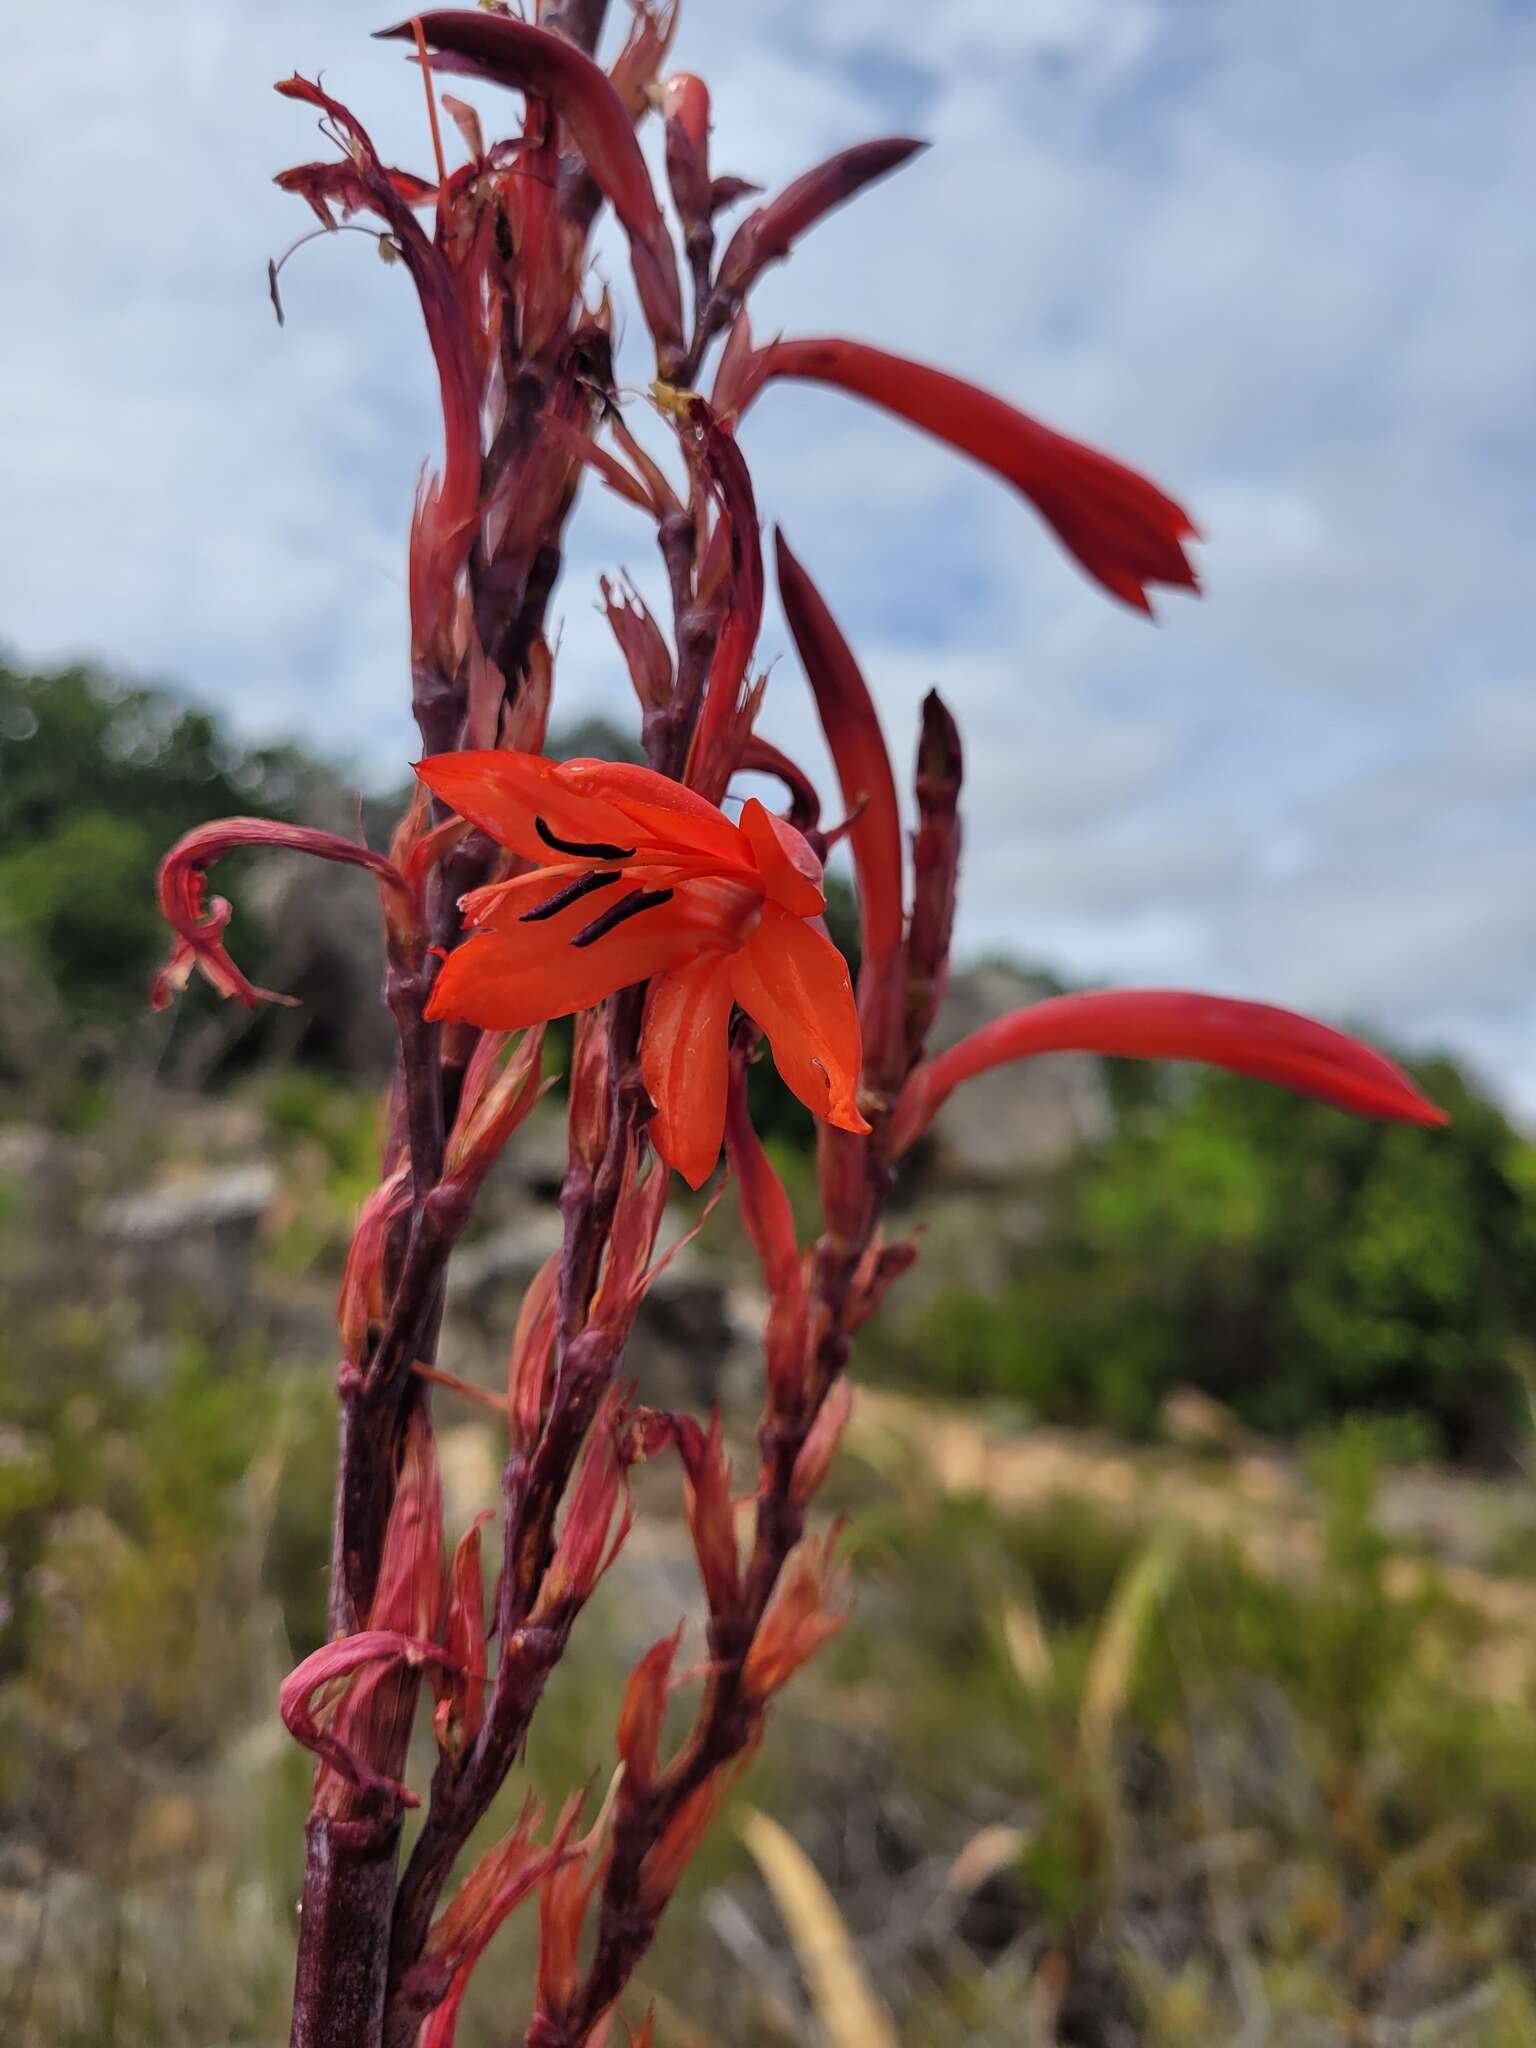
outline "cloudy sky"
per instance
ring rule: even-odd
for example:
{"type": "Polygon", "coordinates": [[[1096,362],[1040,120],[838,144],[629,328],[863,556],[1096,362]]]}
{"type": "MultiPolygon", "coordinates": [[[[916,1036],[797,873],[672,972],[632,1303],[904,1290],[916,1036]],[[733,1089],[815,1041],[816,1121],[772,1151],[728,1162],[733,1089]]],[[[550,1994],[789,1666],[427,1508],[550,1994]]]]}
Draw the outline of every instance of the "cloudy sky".
{"type": "MultiPolygon", "coordinates": [[[[964,946],[1025,952],[1085,978],[1202,985],[1367,1020],[1412,1045],[1453,1044],[1531,1113],[1536,1105],[1536,17],[1527,0],[942,0],[687,0],[675,60],[713,83],[716,164],[773,185],[845,142],[894,129],[931,137],[932,151],[828,224],[758,294],[758,328],[857,335],[954,368],[1148,471],[1190,506],[1206,533],[1204,602],[1167,600],[1156,628],[1109,605],[1060,553],[1027,507],[981,473],[837,395],[787,387],[768,395],[743,433],[763,504],[814,571],[861,653],[902,758],[922,691],[936,681],[960,713],[971,751],[964,946]]],[[[435,448],[433,381],[406,281],[357,236],[303,250],[286,274],[287,330],[266,305],[264,263],[305,225],[269,174],[317,152],[311,120],[267,88],[288,70],[323,71],[396,161],[430,167],[418,86],[398,55],[365,39],[389,12],[352,0],[80,0],[12,22],[0,87],[9,172],[0,241],[7,304],[0,400],[0,639],[32,661],[82,653],[216,700],[253,734],[301,733],[379,779],[412,754],[404,686],[403,532],[417,466],[435,448]]],[[[625,565],[652,584],[647,532],[623,506],[588,496],[559,598],[565,711],[631,711],[594,598],[597,573],[625,565]]],[[[814,753],[794,658],[774,670],[770,727],[814,753]]],[[[775,612],[762,651],[786,646],[775,612]]]]}

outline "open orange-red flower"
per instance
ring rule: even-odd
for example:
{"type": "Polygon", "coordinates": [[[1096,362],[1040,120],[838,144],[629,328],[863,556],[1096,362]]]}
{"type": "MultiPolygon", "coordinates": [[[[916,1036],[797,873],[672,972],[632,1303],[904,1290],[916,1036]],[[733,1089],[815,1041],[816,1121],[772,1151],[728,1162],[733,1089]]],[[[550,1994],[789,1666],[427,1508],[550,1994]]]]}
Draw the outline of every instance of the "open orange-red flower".
{"type": "Polygon", "coordinates": [[[539,756],[496,750],[438,755],[421,762],[416,772],[442,801],[538,868],[466,895],[461,908],[476,932],[449,956],[434,988],[427,1014],[495,1029],[521,1028],[589,1007],[630,984],[651,981],[642,1046],[642,1072],[657,1113],[652,1133],[658,1152],[695,1187],[714,1169],[722,1142],[728,1079],[728,1027],[735,1004],[763,1030],[786,1085],[819,1117],[855,1133],[868,1128],[856,1104],[861,1039],[846,963],[817,922],[825,906],[820,863],[798,831],[750,799],[736,824],[698,794],[643,767],[590,760],[553,763],[539,756]]]}

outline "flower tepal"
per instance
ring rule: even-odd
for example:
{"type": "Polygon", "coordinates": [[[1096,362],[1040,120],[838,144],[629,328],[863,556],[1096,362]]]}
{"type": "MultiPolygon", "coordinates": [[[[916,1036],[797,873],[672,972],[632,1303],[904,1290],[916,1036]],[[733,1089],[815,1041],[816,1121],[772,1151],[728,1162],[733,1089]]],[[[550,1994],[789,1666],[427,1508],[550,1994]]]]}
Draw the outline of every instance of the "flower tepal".
{"type": "Polygon", "coordinates": [[[629,985],[651,982],[642,1043],[642,1073],[656,1111],[656,1150],[696,1187],[718,1160],[725,1122],[730,1014],[738,1004],[764,1033],[785,1083],[817,1116],[854,1133],[868,1129],[857,1105],[861,1042],[847,965],[818,922],[825,907],[820,863],[799,832],[750,799],[737,824],[693,791],[639,766],[584,760],[556,764],[538,756],[498,750],[432,756],[416,772],[443,801],[535,867],[466,896],[461,907],[473,934],[446,959],[427,1014],[496,1029],[517,1029],[590,1007],[629,985]]]}

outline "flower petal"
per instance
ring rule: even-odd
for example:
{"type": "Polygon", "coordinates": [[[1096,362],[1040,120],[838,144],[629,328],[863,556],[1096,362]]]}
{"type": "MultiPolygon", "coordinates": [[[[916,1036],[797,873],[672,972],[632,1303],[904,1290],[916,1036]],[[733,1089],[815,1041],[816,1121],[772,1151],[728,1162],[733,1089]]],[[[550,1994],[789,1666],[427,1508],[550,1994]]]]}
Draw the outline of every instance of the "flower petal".
{"type": "Polygon", "coordinates": [[[760,923],[730,963],[734,997],[767,1035],[779,1073],[789,1087],[817,1116],[856,1134],[869,1130],[856,1102],[861,1060],[859,1027],[846,961],[824,933],[769,901],[764,907],[760,923]]]}
{"type": "Polygon", "coordinates": [[[1007,1061],[1046,1052],[1084,1051],[1114,1056],[1199,1061],[1281,1085],[1361,1115],[1433,1126],[1448,1120],[1396,1065],[1358,1041],[1306,1017],[1270,1005],[1178,991],[1107,991],[1054,998],[994,1020],[915,1072],[897,1109],[895,1137],[899,1148],[919,1135],[958,1084],[1007,1061]]]}
{"type": "Polygon", "coordinates": [[[728,958],[715,954],[665,974],[652,985],[642,1040],[642,1077],[657,1111],[651,1134],[659,1155],[697,1190],[715,1169],[723,1139],[728,1071],[728,1027],[734,999],[728,958]]]}
{"type": "Polygon", "coordinates": [[[741,813],[740,830],[752,850],[769,897],[798,918],[818,917],[825,909],[821,864],[801,834],[791,825],[770,813],[757,798],[748,798],[741,813]]]}
{"type": "Polygon", "coordinates": [[[739,892],[696,882],[679,884],[669,900],[652,904],[592,942],[578,946],[573,942],[610,904],[613,888],[569,904],[547,920],[532,924],[516,922],[474,934],[450,954],[435,982],[427,1008],[428,1018],[464,1021],[494,1029],[514,1029],[588,1008],[620,990],[710,953],[721,953],[734,939],[740,915],[739,892]]]}
{"type": "Polygon", "coordinates": [[[490,749],[435,755],[417,764],[416,774],[438,797],[499,842],[531,860],[547,865],[552,849],[550,841],[538,832],[536,820],[542,818],[550,835],[568,847],[604,848],[581,857],[604,861],[630,857],[639,849],[634,822],[591,789],[582,787],[557,764],[537,755],[490,749]]]}

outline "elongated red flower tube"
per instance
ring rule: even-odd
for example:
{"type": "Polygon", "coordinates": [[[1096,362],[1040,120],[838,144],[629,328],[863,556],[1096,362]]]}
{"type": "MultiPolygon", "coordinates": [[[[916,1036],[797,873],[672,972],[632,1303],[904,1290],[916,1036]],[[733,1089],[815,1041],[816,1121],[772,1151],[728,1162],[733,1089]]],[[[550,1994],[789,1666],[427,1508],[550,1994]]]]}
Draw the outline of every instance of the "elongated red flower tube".
{"type": "Polygon", "coordinates": [[[829,384],[890,410],[993,470],[1026,496],[1088,573],[1114,596],[1149,614],[1148,583],[1198,589],[1198,580],[1182,544],[1199,533],[1183,508],[1146,478],[1107,455],[1059,434],[993,395],[947,373],[843,338],[774,341],[759,354],[758,377],[787,377],[829,384]]]}
{"type": "Polygon", "coordinates": [[[377,33],[381,39],[415,41],[417,27],[442,68],[466,73],[548,101],[558,111],[630,240],[637,291],[665,373],[673,366],[667,357],[682,350],[682,308],[676,258],[626,106],[608,75],[589,56],[561,37],[510,16],[467,9],[430,11],[377,33]]]}
{"type": "Polygon", "coordinates": [[[920,1135],[949,1094],[963,1082],[1009,1061],[1049,1052],[1074,1051],[1126,1057],[1201,1062],[1278,1084],[1360,1115],[1436,1127],[1449,1121],[1399,1067],[1363,1043],[1302,1015],[1265,1004],[1179,991],[1107,991],[1054,998],[998,1018],[914,1072],[901,1099],[895,1121],[895,1143],[900,1150],[920,1135]]]}

